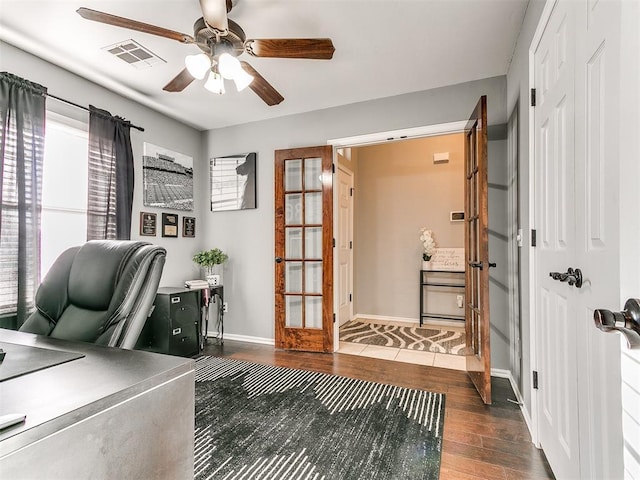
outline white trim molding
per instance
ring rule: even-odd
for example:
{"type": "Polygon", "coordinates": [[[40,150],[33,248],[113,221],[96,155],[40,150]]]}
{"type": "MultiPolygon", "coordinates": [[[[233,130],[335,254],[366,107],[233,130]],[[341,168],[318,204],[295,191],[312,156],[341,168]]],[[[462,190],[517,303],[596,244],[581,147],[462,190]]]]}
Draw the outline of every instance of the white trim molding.
{"type": "Polygon", "coordinates": [[[402,129],[361,135],[328,140],[327,144],[332,145],[337,148],[344,147],[352,147],[383,143],[390,141],[396,141],[422,137],[450,134],[463,132],[468,121],[460,121],[417,127],[413,127],[402,129]]]}
{"type": "MultiPolygon", "coordinates": [[[[529,240],[529,315],[530,337],[530,375],[538,369],[538,335],[536,311],[537,294],[536,285],[537,274],[536,269],[536,248],[531,246],[529,240]]],[[[529,110],[529,163],[529,229],[536,229],[536,214],[535,210],[536,188],[535,177],[536,173],[535,124],[535,108],[530,105],[529,99],[526,99],[529,110]]],[[[535,86],[535,54],[557,0],[547,0],[529,47],[529,93],[535,86]]],[[[538,421],[537,413],[538,405],[537,390],[533,388],[533,382],[529,382],[529,386],[531,398],[531,410],[530,415],[525,415],[525,420],[529,427],[534,445],[540,448],[538,421]]],[[[529,231],[525,236],[531,236],[529,231]]]]}
{"type": "MultiPolygon", "coordinates": [[[[224,335],[224,340],[230,340],[251,343],[269,345],[274,346],[276,341],[272,338],[267,338],[226,333],[224,335]]],[[[207,331],[207,335],[208,339],[213,342],[218,336],[218,332],[207,331]]]]}

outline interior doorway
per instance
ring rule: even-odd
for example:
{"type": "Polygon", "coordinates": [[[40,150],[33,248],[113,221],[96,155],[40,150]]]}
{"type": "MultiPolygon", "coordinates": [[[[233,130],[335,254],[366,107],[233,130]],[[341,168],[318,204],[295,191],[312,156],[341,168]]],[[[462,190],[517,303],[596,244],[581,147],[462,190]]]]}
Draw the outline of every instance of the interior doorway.
{"type": "Polygon", "coordinates": [[[432,229],[438,247],[464,247],[464,223],[452,213],[464,211],[464,122],[459,122],[433,134],[417,135],[413,137],[385,135],[384,139],[335,149],[336,189],[334,232],[336,240],[335,265],[339,265],[345,257],[342,244],[350,245],[353,275],[349,276],[344,268],[338,267],[333,279],[338,293],[336,303],[337,320],[334,343],[338,352],[377,357],[412,363],[464,370],[464,357],[457,345],[461,337],[464,344],[464,321],[452,321],[450,317],[464,314],[464,299],[460,299],[461,289],[437,288],[426,297],[433,311],[442,312],[443,318],[431,318],[422,332],[418,330],[421,311],[419,304],[419,275],[422,259],[422,246],[419,239],[421,227],[432,229]],[[346,197],[341,193],[344,169],[354,178],[351,193],[352,223],[346,222],[340,204],[346,197]],[[340,341],[340,330],[344,336],[364,335],[355,331],[372,329],[383,335],[372,335],[362,343],[340,341]],[[345,307],[343,299],[350,299],[349,333],[345,333],[345,307]],[[411,329],[410,340],[392,341],[391,337],[399,338],[398,329],[411,329]],[[456,352],[447,351],[440,343],[448,344],[451,336],[456,352]],[[344,237],[343,232],[352,234],[350,240],[344,237]],[[352,286],[347,297],[346,285],[352,286]]]}

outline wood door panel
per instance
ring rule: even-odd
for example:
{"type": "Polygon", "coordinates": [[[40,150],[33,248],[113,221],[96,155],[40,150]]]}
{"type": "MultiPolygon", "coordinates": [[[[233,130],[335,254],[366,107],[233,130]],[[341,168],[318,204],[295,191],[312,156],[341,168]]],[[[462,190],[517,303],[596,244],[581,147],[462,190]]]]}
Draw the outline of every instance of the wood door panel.
{"type": "Polygon", "coordinates": [[[333,351],[333,223],[332,146],[320,146],[276,151],[275,160],[275,293],[275,343],[278,348],[298,350],[328,352],[333,351]],[[319,312],[314,306],[319,298],[321,303],[319,312]],[[321,263],[321,282],[319,279],[317,266],[321,263]],[[287,275],[291,283],[287,292],[287,275]],[[314,203],[319,197],[321,202],[314,203]],[[321,241],[317,236],[321,232],[321,241]]]}
{"type": "Polygon", "coordinates": [[[491,404],[490,316],[489,307],[489,269],[488,246],[488,183],[487,179],[488,165],[487,109],[486,96],[482,96],[470,117],[465,130],[465,253],[467,258],[465,292],[467,303],[465,311],[467,343],[471,353],[466,356],[466,367],[469,375],[485,404],[491,404]]]}

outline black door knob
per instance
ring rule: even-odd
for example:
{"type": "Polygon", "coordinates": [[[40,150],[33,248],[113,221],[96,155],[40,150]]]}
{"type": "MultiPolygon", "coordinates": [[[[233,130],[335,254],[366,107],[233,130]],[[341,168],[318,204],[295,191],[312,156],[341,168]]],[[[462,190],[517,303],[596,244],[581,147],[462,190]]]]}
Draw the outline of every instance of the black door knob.
{"type": "Polygon", "coordinates": [[[581,288],[583,283],[583,278],[581,270],[578,268],[574,269],[569,267],[566,273],[556,272],[550,272],[549,274],[554,280],[558,280],[562,282],[567,282],[571,286],[575,285],[577,288],[581,288]]]}
{"type": "Polygon", "coordinates": [[[280,263],[283,262],[283,258],[279,257],[276,257],[275,260],[276,263],[280,263]]]}

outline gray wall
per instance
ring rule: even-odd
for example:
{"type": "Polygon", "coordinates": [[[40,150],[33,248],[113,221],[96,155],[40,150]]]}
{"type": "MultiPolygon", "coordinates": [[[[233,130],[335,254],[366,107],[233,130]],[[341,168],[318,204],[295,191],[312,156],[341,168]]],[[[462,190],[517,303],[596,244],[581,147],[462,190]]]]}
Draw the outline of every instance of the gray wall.
{"type": "MultiPolygon", "coordinates": [[[[202,233],[203,219],[201,213],[206,207],[208,188],[194,189],[195,212],[186,212],[144,207],[142,194],[143,190],[142,163],[143,143],[148,142],[192,156],[194,160],[194,177],[207,177],[206,163],[202,161],[201,144],[201,132],[125,98],[63,69],[5,43],[0,41],[0,69],[14,74],[47,87],[50,93],[83,106],[91,104],[109,111],[114,115],[125,117],[133,123],[144,128],[145,132],[131,129],[132,146],[135,160],[135,187],[132,228],[132,239],[142,239],[164,246],[167,250],[167,258],[161,282],[163,286],[180,286],[186,278],[199,277],[200,273],[191,260],[191,256],[205,243],[202,233]],[[162,238],[159,226],[157,237],[139,237],[139,211],[157,212],[160,224],[162,211],[197,217],[196,238],[182,238],[181,225],[179,238],[162,238]]],[[[54,99],[47,98],[47,108],[57,113],[88,122],[88,113],[78,108],[69,106],[54,99]]]]}
{"type": "Polygon", "coordinates": [[[511,114],[516,107],[518,111],[519,133],[519,171],[520,175],[519,188],[520,210],[521,227],[524,233],[523,246],[521,250],[521,268],[522,336],[521,340],[522,352],[522,392],[525,407],[530,413],[531,409],[531,397],[530,393],[531,379],[530,359],[532,354],[530,350],[531,328],[531,320],[529,316],[530,301],[529,290],[530,231],[533,219],[529,218],[529,90],[529,48],[544,6],[545,0],[530,0],[507,75],[507,111],[511,114]]]}
{"type": "Polygon", "coordinates": [[[495,263],[497,267],[489,269],[489,286],[490,302],[492,367],[508,370],[510,366],[509,357],[510,338],[508,309],[509,303],[507,258],[508,254],[507,215],[507,170],[506,127],[500,126],[489,131],[488,154],[488,186],[489,218],[489,261],[495,263]]]}
{"type": "MultiPolygon", "coordinates": [[[[506,77],[502,76],[398,96],[204,132],[200,132],[5,43],[0,42],[0,68],[48,87],[51,93],[82,105],[92,104],[124,117],[146,129],[144,133],[132,129],[132,144],[135,158],[136,177],[132,233],[132,238],[139,238],[137,221],[140,211],[151,211],[160,214],[163,210],[142,206],[142,144],[147,141],[194,157],[195,199],[196,210],[186,214],[198,218],[196,239],[163,239],[159,232],[157,237],[142,237],[167,248],[168,254],[161,285],[180,285],[185,279],[199,277],[200,273],[191,260],[192,254],[200,249],[218,247],[229,253],[230,259],[225,266],[224,276],[226,299],[230,304],[225,326],[229,333],[270,339],[274,337],[273,261],[274,243],[273,158],[275,149],[326,144],[327,140],[363,134],[464,120],[470,115],[480,95],[488,95],[489,125],[505,124],[507,118],[506,97],[507,86],[506,77]],[[209,212],[208,158],[252,151],[257,153],[257,209],[231,212],[209,212]]],[[[80,119],[87,119],[86,113],[50,99],[46,103],[51,110],[80,119]]],[[[508,368],[501,359],[509,353],[494,347],[493,354],[495,368],[508,368]]]]}
{"type": "MultiPolygon", "coordinates": [[[[486,94],[488,98],[488,125],[501,125],[507,122],[506,95],[506,77],[500,76],[441,88],[274,119],[214,130],[205,133],[205,158],[247,152],[257,152],[257,209],[231,212],[205,212],[202,232],[207,239],[206,249],[216,246],[228,252],[231,257],[225,267],[225,298],[229,304],[229,312],[225,317],[225,328],[228,333],[272,339],[274,335],[274,201],[273,194],[274,179],[273,162],[274,150],[325,144],[328,140],[377,132],[465,120],[469,117],[481,95],[486,94]]],[[[499,352],[499,347],[492,352],[495,368],[508,368],[508,352],[499,352]]],[[[204,176],[197,178],[199,190],[208,191],[208,178],[204,176]]]]}
{"type": "MultiPolygon", "coordinates": [[[[354,235],[355,279],[354,314],[396,317],[417,322],[419,318],[419,295],[418,274],[422,261],[422,246],[419,240],[419,231],[423,226],[433,230],[438,247],[464,247],[464,222],[450,222],[449,215],[452,210],[464,211],[464,134],[459,133],[356,148],[358,154],[358,172],[355,178],[354,211],[354,235]],[[449,162],[433,164],[433,154],[449,151],[449,162]]],[[[461,315],[463,310],[456,311],[455,296],[460,290],[449,290],[448,294],[431,292],[428,299],[429,311],[461,315]]]]}

